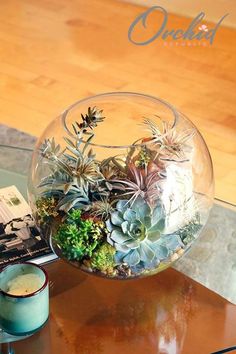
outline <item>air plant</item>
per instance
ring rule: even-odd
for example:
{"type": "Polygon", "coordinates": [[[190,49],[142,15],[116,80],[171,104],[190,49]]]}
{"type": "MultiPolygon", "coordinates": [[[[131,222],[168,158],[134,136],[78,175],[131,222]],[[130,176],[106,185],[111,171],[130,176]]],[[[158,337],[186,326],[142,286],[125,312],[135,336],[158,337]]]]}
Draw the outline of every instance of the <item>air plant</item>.
{"type": "Polygon", "coordinates": [[[89,143],[88,140],[81,151],[80,149],[81,141],[73,143],[72,141],[66,138],[68,144],[67,149],[75,156],[67,155],[70,166],[68,166],[70,170],[69,174],[72,179],[72,184],[76,184],[78,186],[86,186],[89,184],[95,184],[100,181],[103,180],[103,176],[99,170],[99,165],[95,158],[96,157],[91,148],[87,153],[86,150],[89,143]]]}
{"type": "Polygon", "coordinates": [[[160,190],[159,183],[162,177],[158,172],[158,170],[150,173],[148,169],[142,169],[137,168],[133,163],[128,166],[128,171],[129,178],[123,179],[117,179],[113,180],[113,188],[125,192],[121,194],[122,198],[126,198],[129,197],[129,202],[132,206],[138,198],[141,198],[151,206],[154,204],[160,195],[160,190]]]}
{"type": "Polygon", "coordinates": [[[100,199],[102,200],[98,200],[92,203],[90,210],[91,215],[96,216],[94,217],[99,217],[104,220],[108,219],[109,215],[114,211],[114,206],[113,208],[114,202],[115,201],[111,202],[107,199],[100,199]]]}
{"type": "Polygon", "coordinates": [[[112,158],[108,158],[102,161],[100,165],[100,171],[107,182],[120,174],[122,167],[117,160],[116,157],[110,157],[112,158]]]}
{"type": "Polygon", "coordinates": [[[151,119],[145,118],[144,120],[144,124],[148,129],[148,130],[152,135],[150,141],[154,144],[158,146],[158,151],[157,155],[160,155],[160,159],[166,161],[185,162],[189,160],[188,156],[191,151],[191,146],[187,142],[192,138],[195,133],[194,129],[190,129],[186,130],[182,133],[178,133],[175,127],[173,127],[170,123],[165,121],[158,117],[162,123],[162,132],[158,127],[151,119]]]}
{"type": "Polygon", "coordinates": [[[79,187],[75,185],[70,185],[68,192],[63,195],[63,196],[59,201],[57,205],[57,209],[67,212],[73,208],[86,210],[89,209],[91,202],[88,196],[88,191],[86,187],[79,187]]]}

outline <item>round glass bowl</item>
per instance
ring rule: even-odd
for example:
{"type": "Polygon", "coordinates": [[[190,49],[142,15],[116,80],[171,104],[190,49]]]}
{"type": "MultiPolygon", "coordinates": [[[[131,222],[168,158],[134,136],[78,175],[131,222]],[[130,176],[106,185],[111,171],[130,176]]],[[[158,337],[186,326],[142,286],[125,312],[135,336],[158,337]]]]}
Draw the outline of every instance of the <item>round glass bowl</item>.
{"type": "Polygon", "coordinates": [[[199,131],[185,116],[163,100],[142,94],[125,92],[102,94],[76,102],[50,123],[38,141],[33,155],[29,186],[29,198],[36,220],[44,235],[48,238],[55,253],[72,264],[89,273],[115,279],[124,279],[154,274],[166,268],[183,255],[196,239],[205,224],[212,204],[214,188],[212,162],[206,145],[199,131]]]}

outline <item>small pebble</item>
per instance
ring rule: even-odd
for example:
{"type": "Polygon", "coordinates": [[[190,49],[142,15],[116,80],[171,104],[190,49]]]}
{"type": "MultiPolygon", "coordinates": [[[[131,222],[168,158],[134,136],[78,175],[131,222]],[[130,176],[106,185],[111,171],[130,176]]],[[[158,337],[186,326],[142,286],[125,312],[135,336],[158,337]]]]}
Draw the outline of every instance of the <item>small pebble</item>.
{"type": "Polygon", "coordinates": [[[179,257],[180,256],[176,253],[175,253],[172,255],[171,256],[170,260],[171,258],[171,262],[172,262],[176,261],[179,257]]]}
{"type": "Polygon", "coordinates": [[[182,256],[184,253],[185,252],[184,249],[182,249],[182,248],[178,250],[177,253],[179,256],[182,256]]]}

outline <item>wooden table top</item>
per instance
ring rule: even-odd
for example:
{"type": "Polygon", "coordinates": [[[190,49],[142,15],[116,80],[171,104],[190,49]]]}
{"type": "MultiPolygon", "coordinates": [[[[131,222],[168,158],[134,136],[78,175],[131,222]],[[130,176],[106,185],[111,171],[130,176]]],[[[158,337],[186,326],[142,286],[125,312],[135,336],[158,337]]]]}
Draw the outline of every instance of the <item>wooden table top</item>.
{"type": "MultiPolygon", "coordinates": [[[[170,102],[183,112],[195,123],[202,133],[210,149],[214,163],[216,182],[216,196],[236,203],[236,121],[235,117],[236,105],[235,95],[236,89],[236,51],[235,46],[236,30],[220,27],[212,46],[184,46],[166,45],[158,40],[146,46],[137,46],[128,41],[128,29],[133,20],[145,10],[141,7],[113,0],[20,0],[0,1],[0,104],[1,122],[38,136],[50,121],[70,104],[87,96],[109,91],[137,91],[158,96],[170,102]]],[[[191,20],[180,16],[169,15],[169,28],[186,28],[191,20]]],[[[149,24],[150,31],[155,30],[159,17],[155,14],[149,24]]]]}
{"type": "Polygon", "coordinates": [[[118,281],[99,278],[85,274],[60,260],[45,267],[53,284],[51,289],[50,312],[50,321],[40,332],[25,340],[13,344],[17,354],[124,354],[130,354],[134,352],[138,354],[209,354],[213,352],[236,344],[235,326],[236,312],[236,307],[211,291],[173,269],[169,269],[151,277],[134,280],[118,281]]]}

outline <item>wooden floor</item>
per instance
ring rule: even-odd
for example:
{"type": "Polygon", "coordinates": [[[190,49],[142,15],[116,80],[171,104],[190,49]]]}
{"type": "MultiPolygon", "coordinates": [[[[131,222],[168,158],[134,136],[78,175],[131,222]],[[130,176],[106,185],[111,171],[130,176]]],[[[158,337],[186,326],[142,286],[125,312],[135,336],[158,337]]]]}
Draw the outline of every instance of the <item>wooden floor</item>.
{"type": "MultiPolygon", "coordinates": [[[[197,125],[209,146],[215,168],[216,186],[216,196],[236,203],[236,121],[235,117],[236,107],[236,48],[235,44],[236,30],[222,27],[218,31],[213,46],[165,46],[159,40],[147,46],[135,46],[127,40],[127,31],[132,21],[142,11],[141,7],[113,0],[8,0],[0,2],[0,106],[1,122],[38,136],[43,130],[50,120],[71,103],[86,96],[108,91],[138,91],[158,96],[172,103],[183,112],[197,125]]],[[[185,28],[191,20],[171,15],[169,19],[172,28],[185,28]]],[[[155,20],[150,24],[155,30],[155,20]]]]}

